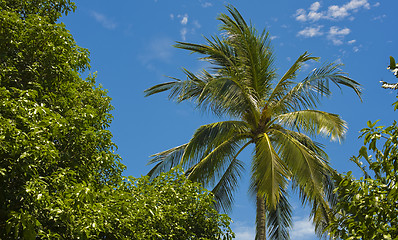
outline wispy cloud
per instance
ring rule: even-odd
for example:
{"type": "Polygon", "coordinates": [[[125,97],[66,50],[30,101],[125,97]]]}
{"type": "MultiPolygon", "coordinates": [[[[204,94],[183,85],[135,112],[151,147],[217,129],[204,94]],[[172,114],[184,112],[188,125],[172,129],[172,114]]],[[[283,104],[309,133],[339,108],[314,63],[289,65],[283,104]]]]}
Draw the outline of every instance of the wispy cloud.
{"type": "Polygon", "coordinates": [[[185,27],[181,29],[180,32],[181,37],[184,42],[186,39],[187,30],[185,27]]]}
{"type": "Polygon", "coordinates": [[[171,13],[169,16],[171,20],[177,20],[180,26],[180,31],[179,31],[181,39],[184,41],[186,40],[188,34],[195,34],[196,30],[202,27],[198,20],[190,20],[189,16],[187,13],[174,15],[176,14],[171,13]]]}
{"type": "MultiPolygon", "coordinates": [[[[293,217],[293,223],[292,227],[293,227],[290,231],[290,235],[291,239],[309,240],[315,238],[315,232],[314,227],[311,221],[306,218],[308,217],[293,217]]],[[[231,227],[236,236],[236,239],[241,240],[253,240],[255,237],[255,228],[254,224],[251,225],[247,223],[243,222],[235,222],[231,224],[231,227]]]]}
{"type": "Polygon", "coordinates": [[[349,44],[353,44],[357,41],[354,39],[347,42],[349,44]]]}
{"type": "Polygon", "coordinates": [[[298,239],[302,240],[313,239],[315,236],[314,231],[314,227],[310,220],[303,218],[295,218],[293,221],[293,228],[290,234],[292,240],[293,239],[298,239]]]}
{"type": "Polygon", "coordinates": [[[172,53],[172,46],[173,42],[171,39],[164,37],[160,38],[154,39],[147,44],[147,48],[143,51],[146,51],[138,57],[144,65],[148,65],[152,62],[154,61],[169,62],[171,61],[172,53]]]}
{"type": "Polygon", "coordinates": [[[319,36],[323,35],[323,31],[322,33],[321,28],[324,26],[318,25],[320,26],[312,27],[307,27],[304,29],[298,32],[297,36],[308,37],[306,38],[319,36]]]}
{"type": "Polygon", "coordinates": [[[117,25],[114,21],[110,19],[106,16],[105,15],[95,11],[91,11],[91,13],[90,15],[99,23],[105,28],[111,30],[115,29],[117,26],[117,25]]]}
{"type": "Polygon", "coordinates": [[[253,226],[249,226],[248,224],[241,222],[234,222],[231,226],[236,236],[234,237],[239,240],[253,240],[255,237],[255,227],[253,226]]]}
{"type": "Polygon", "coordinates": [[[205,2],[200,5],[204,8],[205,8],[213,6],[213,4],[209,2],[205,2]]]}
{"type": "MultiPolygon", "coordinates": [[[[297,21],[305,22],[308,21],[316,22],[322,19],[333,20],[340,20],[345,18],[351,16],[351,14],[356,12],[362,8],[366,9],[370,9],[370,5],[367,0],[352,0],[342,5],[332,5],[327,7],[327,10],[319,11],[321,7],[321,3],[317,1],[311,4],[308,10],[302,9],[298,9],[294,15],[297,21]]],[[[376,3],[375,6],[379,6],[376,3]]]]}
{"type": "Polygon", "coordinates": [[[196,29],[197,27],[197,29],[201,28],[201,24],[196,20],[194,21],[193,22],[193,23],[196,29]]]}

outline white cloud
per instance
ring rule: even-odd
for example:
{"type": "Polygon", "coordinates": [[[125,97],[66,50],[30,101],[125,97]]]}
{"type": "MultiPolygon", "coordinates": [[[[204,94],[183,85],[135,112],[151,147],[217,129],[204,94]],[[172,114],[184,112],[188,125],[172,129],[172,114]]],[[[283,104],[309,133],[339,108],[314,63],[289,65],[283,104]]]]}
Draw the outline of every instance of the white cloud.
{"type": "Polygon", "coordinates": [[[347,35],[352,31],[348,28],[346,28],[340,29],[340,28],[336,26],[332,26],[329,31],[329,34],[334,36],[338,35],[343,36],[343,35],[347,35]]]}
{"type": "Polygon", "coordinates": [[[171,20],[174,20],[174,14],[171,14],[169,15],[171,20]]]}
{"type": "Polygon", "coordinates": [[[307,19],[306,11],[303,9],[297,9],[296,12],[295,17],[296,15],[296,20],[299,21],[306,21],[307,19]]]}
{"type": "MultiPolygon", "coordinates": [[[[332,5],[328,7],[326,11],[319,11],[321,7],[320,2],[316,2],[312,3],[308,10],[308,14],[305,9],[298,9],[294,15],[297,21],[301,21],[304,22],[310,20],[315,22],[321,19],[334,20],[340,20],[350,16],[353,12],[357,12],[361,8],[370,9],[370,5],[367,0],[351,0],[341,6],[337,5],[332,5]]],[[[377,2],[374,6],[378,6],[377,2]]]]}
{"type": "Polygon", "coordinates": [[[380,6],[380,2],[377,2],[372,6],[376,7],[380,6]]]}
{"type": "Polygon", "coordinates": [[[353,44],[357,41],[355,40],[351,40],[346,43],[350,44],[353,44]]]}
{"type": "Polygon", "coordinates": [[[112,30],[116,28],[117,26],[117,25],[114,21],[109,19],[109,18],[102,14],[95,11],[91,11],[91,15],[97,22],[101,24],[104,28],[112,30]]]}
{"type": "Polygon", "coordinates": [[[370,3],[369,5],[368,0],[351,0],[350,2],[344,5],[344,7],[348,9],[349,10],[356,10],[362,7],[367,8],[365,9],[370,9],[370,3]]]}
{"type": "Polygon", "coordinates": [[[343,40],[345,36],[349,34],[352,31],[348,28],[340,28],[336,26],[332,26],[329,31],[328,34],[327,38],[332,41],[333,44],[336,45],[341,45],[343,44],[343,40]]]}
{"type": "Polygon", "coordinates": [[[176,17],[181,18],[181,21],[179,22],[183,25],[186,25],[188,22],[188,14],[183,14],[185,15],[179,15],[176,17]]]}
{"type": "Polygon", "coordinates": [[[290,234],[292,240],[293,239],[301,239],[299,240],[313,239],[315,236],[314,231],[314,227],[310,220],[309,220],[302,218],[295,218],[293,221],[293,228],[290,234]]]}
{"type": "Polygon", "coordinates": [[[315,12],[319,10],[320,6],[320,3],[319,2],[315,2],[310,6],[309,10],[310,8],[310,10],[315,12]]]}
{"type": "Polygon", "coordinates": [[[297,36],[310,37],[314,37],[323,35],[322,31],[321,33],[321,28],[324,26],[319,26],[315,27],[307,27],[304,29],[298,32],[297,36]]]}
{"type": "Polygon", "coordinates": [[[336,5],[331,5],[333,6],[329,6],[327,16],[325,17],[335,19],[341,19],[348,16],[349,14],[347,10],[344,6],[340,7],[336,5]]]}
{"type": "Polygon", "coordinates": [[[317,12],[313,11],[312,11],[308,13],[308,19],[312,20],[313,21],[317,21],[323,17],[322,13],[317,12]]]}

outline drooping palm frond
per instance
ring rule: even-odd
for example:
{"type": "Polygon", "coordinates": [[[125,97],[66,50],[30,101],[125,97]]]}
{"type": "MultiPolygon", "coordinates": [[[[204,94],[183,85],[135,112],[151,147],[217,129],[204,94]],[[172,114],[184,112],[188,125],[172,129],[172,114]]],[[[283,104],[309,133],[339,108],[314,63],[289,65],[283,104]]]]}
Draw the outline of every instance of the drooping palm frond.
{"type": "Polygon", "coordinates": [[[173,81],[156,85],[150,88],[145,90],[145,96],[149,96],[158,93],[170,90],[169,99],[174,99],[180,102],[186,100],[196,99],[199,96],[209,80],[207,71],[204,71],[203,75],[197,76],[191,72],[183,68],[183,72],[187,75],[187,80],[183,81],[179,79],[170,77],[173,81]]]}
{"type": "Polygon", "coordinates": [[[281,189],[281,195],[278,203],[274,210],[268,210],[267,219],[267,225],[270,239],[279,240],[283,240],[290,239],[289,231],[292,226],[292,208],[288,200],[288,194],[285,189],[281,189]]]}
{"type": "Polygon", "coordinates": [[[297,184],[302,188],[303,192],[308,199],[314,199],[317,197],[323,197],[323,190],[325,174],[330,170],[327,161],[311,149],[317,149],[318,153],[320,151],[315,144],[308,141],[299,141],[307,138],[299,137],[297,133],[281,128],[277,129],[275,128],[269,131],[277,141],[273,144],[277,145],[279,154],[284,161],[291,172],[293,177],[297,184]]]}
{"type": "Polygon", "coordinates": [[[247,135],[243,134],[233,136],[219,144],[213,149],[209,150],[209,152],[203,156],[203,158],[196,164],[187,171],[189,171],[188,178],[193,181],[202,183],[206,186],[209,185],[213,185],[218,178],[219,178],[223,171],[222,169],[232,161],[233,161],[236,154],[241,149],[241,145],[243,140],[247,139],[247,135]]]}
{"type": "Polygon", "coordinates": [[[208,154],[216,147],[220,144],[238,135],[245,134],[249,132],[248,128],[246,123],[242,121],[223,121],[204,125],[203,125],[196,130],[188,145],[181,160],[183,164],[187,164],[192,166],[199,162],[202,158],[208,154]]]}
{"type": "Polygon", "coordinates": [[[271,209],[275,208],[279,200],[281,193],[281,188],[284,188],[287,182],[286,179],[290,177],[290,173],[287,169],[285,164],[278,155],[274,148],[272,143],[269,137],[266,133],[262,133],[255,141],[255,151],[254,156],[252,162],[252,173],[250,191],[255,195],[264,196],[268,207],[271,209]]]}
{"type": "Polygon", "coordinates": [[[302,111],[297,111],[279,115],[276,116],[276,121],[290,129],[294,129],[299,131],[303,131],[307,133],[312,136],[320,135],[322,136],[329,137],[333,140],[339,140],[339,141],[343,139],[347,130],[347,123],[339,117],[339,115],[317,110],[300,110],[302,111]]]}
{"type": "Polygon", "coordinates": [[[234,200],[233,194],[236,189],[238,185],[238,180],[240,179],[241,175],[244,170],[244,166],[242,162],[235,158],[234,158],[229,165],[222,176],[219,180],[215,187],[213,188],[212,192],[214,195],[216,201],[215,206],[217,210],[224,210],[224,212],[228,212],[232,209],[232,205],[234,200]]]}
{"type": "Polygon", "coordinates": [[[178,165],[180,162],[186,147],[189,144],[183,144],[183,145],[176,147],[170,149],[153,155],[151,156],[152,158],[148,163],[148,165],[156,163],[156,165],[149,171],[147,175],[152,178],[157,176],[162,172],[168,171],[172,168],[178,165]]]}

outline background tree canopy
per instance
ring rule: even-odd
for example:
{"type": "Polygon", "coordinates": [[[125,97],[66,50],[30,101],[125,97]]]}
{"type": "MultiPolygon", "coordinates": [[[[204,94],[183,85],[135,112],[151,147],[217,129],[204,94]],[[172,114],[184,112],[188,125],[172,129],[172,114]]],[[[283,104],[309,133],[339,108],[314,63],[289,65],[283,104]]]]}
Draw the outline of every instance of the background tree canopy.
{"type": "Polygon", "coordinates": [[[60,16],[74,10],[74,4],[68,0],[5,1],[0,0],[0,213],[0,239],[178,239],[177,235],[183,239],[230,238],[232,234],[229,228],[229,218],[216,212],[213,208],[212,196],[198,185],[187,182],[176,172],[162,177],[151,182],[147,179],[123,179],[121,175],[124,168],[118,155],[114,153],[115,145],[111,140],[112,135],[108,129],[112,119],[110,99],[104,89],[95,85],[95,74],[83,79],[80,74],[90,67],[88,50],[78,46],[65,26],[56,22],[60,16]]]}
{"type": "Polygon", "coordinates": [[[338,185],[336,191],[338,194],[338,202],[332,213],[331,221],[327,230],[334,236],[344,239],[398,239],[398,188],[397,184],[398,176],[398,150],[397,146],[398,140],[398,132],[397,121],[388,127],[376,126],[377,122],[371,123],[369,120],[368,127],[362,130],[365,145],[360,150],[358,156],[351,159],[360,167],[365,175],[359,179],[354,178],[351,171],[346,174],[338,176],[336,180],[338,185]],[[365,159],[369,168],[372,172],[366,171],[363,163],[359,161],[361,158],[365,159]],[[380,140],[383,144],[382,149],[378,147],[380,140]],[[373,152],[373,156],[368,154],[368,149],[373,152]]]}

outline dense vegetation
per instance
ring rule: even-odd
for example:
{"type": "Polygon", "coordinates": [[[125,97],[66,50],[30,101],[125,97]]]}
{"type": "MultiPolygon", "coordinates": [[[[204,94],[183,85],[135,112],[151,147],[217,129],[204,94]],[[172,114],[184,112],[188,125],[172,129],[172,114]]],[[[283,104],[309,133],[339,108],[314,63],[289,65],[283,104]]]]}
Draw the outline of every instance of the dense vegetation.
{"type": "Polygon", "coordinates": [[[218,214],[214,208],[212,195],[197,184],[187,181],[178,170],[150,181],[147,177],[139,179],[123,178],[121,174],[124,168],[118,155],[114,153],[116,145],[111,141],[112,135],[108,129],[112,119],[110,99],[105,90],[95,84],[95,74],[82,79],[81,74],[90,67],[88,50],[78,46],[64,24],[56,22],[59,17],[75,9],[73,2],[66,0],[34,1],[0,0],[0,239],[7,239],[207,239],[232,238],[228,216],[218,214]]]}
{"type": "MultiPolygon", "coordinates": [[[[330,95],[328,81],[353,88],[359,95],[358,84],[341,73],[334,63],[310,73],[303,81],[294,81],[302,65],[307,61],[317,59],[304,52],[280,79],[276,79],[267,33],[260,34],[245,22],[236,9],[229,8],[232,18],[222,13],[219,19],[223,22],[224,37],[208,39],[208,45],[180,43],[176,47],[203,54],[205,59],[216,65],[215,72],[195,75],[185,69],[188,81],[177,80],[148,89],[148,94],[171,90],[171,97],[179,101],[196,100],[199,107],[212,110],[216,115],[231,117],[232,121],[211,124],[200,127],[189,143],[157,155],[152,161],[157,163],[148,176],[137,178],[121,176],[124,169],[109,130],[112,106],[106,91],[95,83],[95,73],[84,79],[80,76],[90,67],[89,51],[78,46],[64,24],[57,22],[58,18],[75,10],[75,4],[69,0],[0,0],[0,239],[233,239],[228,216],[217,213],[215,206],[230,209],[233,199],[232,195],[243,166],[236,156],[251,143],[255,145],[252,168],[252,187],[258,210],[257,239],[265,239],[265,225],[273,239],[287,239],[291,220],[291,210],[286,194],[287,179],[292,179],[293,187],[299,191],[303,201],[311,202],[315,223],[334,238],[351,239],[397,239],[398,233],[398,158],[398,122],[384,128],[368,121],[368,127],[362,130],[364,145],[352,159],[365,174],[358,180],[351,174],[335,174],[329,166],[322,148],[302,132],[306,132],[311,136],[326,130],[326,135],[337,138],[343,137],[346,123],[336,115],[315,110],[320,96],[330,95]],[[212,193],[203,188],[200,183],[208,184],[214,181],[212,193]],[[171,168],[181,163],[189,169],[184,174],[180,168],[171,168]],[[338,200],[329,213],[330,199],[338,200]],[[331,175],[337,187],[333,195],[331,175]],[[213,194],[219,201],[215,204],[213,194]],[[160,173],[166,169],[172,171],[160,173]]],[[[392,57],[389,68],[398,78],[396,62],[392,57]]],[[[395,84],[386,84],[387,88],[397,89],[395,84]]]]}

